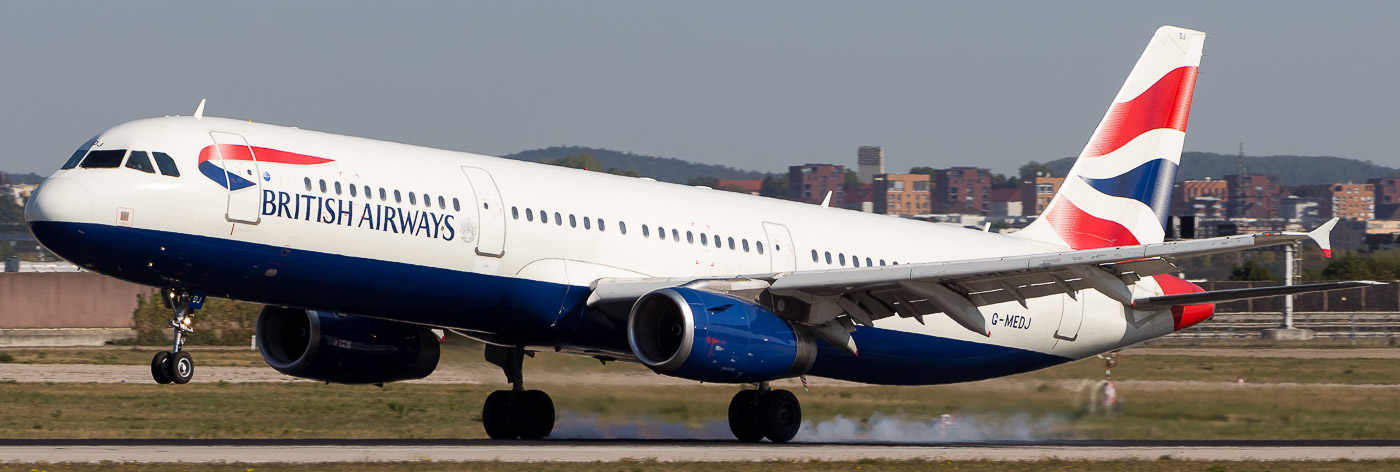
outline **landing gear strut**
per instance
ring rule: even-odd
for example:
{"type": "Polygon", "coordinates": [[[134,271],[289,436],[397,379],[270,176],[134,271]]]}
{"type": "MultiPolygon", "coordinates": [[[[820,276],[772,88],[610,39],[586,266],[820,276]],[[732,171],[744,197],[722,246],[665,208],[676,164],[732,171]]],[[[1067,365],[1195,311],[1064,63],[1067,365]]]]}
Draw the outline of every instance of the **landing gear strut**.
{"type": "Polygon", "coordinates": [[[191,327],[193,312],[203,303],[203,296],[187,289],[168,288],[161,291],[166,306],[174,311],[169,324],[173,331],[174,338],[171,350],[157,353],[152,360],[151,369],[153,379],[158,383],[163,384],[173,383],[180,384],[188,383],[192,379],[194,371],[192,356],[182,349],[188,335],[194,331],[191,327]]]}
{"type": "Polygon", "coordinates": [[[757,390],[742,390],[732,398],[728,411],[729,426],[736,438],[743,442],[757,442],[766,437],[774,443],[783,443],[793,439],[801,426],[801,409],[799,401],[794,394],[786,390],[771,390],[766,382],[760,384],[757,390]]]}
{"type": "Polygon", "coordinates": [[[485,401],[482,415],[484,428],[491,439],[540,439],[549,435],[554,427],[555,411],[552,400],[545,392],[538,390],[525,390],[523,386],[522,368],[523,358],[528,352],[522,347],[507,347],[487,345],[485,349],[486,360],[502,369],[512,386],[511,390],[498,390],[491,393],[485,401]]]}

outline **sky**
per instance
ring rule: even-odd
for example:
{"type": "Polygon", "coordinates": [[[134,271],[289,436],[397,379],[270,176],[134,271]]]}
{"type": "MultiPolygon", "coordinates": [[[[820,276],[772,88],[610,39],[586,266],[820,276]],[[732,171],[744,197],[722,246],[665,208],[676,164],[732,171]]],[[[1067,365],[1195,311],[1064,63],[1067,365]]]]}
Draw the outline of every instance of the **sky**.
{"type": "Polygon", "coordinates": [[[1186,143],[1187,151],[1235,153],[1242,141],[1249,155],[1336,155],[1400,167],[1394,137],[1400,130],[1400,59],[1393,30],[1400,2],[1175,1],[1151,2],[622,1],[373,2],[350,0],[285,2],[5,2],[0,16],[0,170],[49,174],[86,139],[121,122],[155,116],[192,114],[200,99],[208,99],[206,114],[493,155],[557,145],[581,145],[773,172],[801,162],[854,165],[858,146],[883,145],[890,173],[920,166],[976,165],[1007,173],[1029,160],[1045,161],[1078,154],[1155,29],[1166,23],[1208,32],[1186,143]]]}

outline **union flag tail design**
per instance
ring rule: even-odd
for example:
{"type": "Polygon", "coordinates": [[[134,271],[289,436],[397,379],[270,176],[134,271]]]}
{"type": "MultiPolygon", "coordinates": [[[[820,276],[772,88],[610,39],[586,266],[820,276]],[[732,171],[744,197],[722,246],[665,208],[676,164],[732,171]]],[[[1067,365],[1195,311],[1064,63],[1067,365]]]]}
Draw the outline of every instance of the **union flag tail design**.
{"type": "Polygon", "coordinates": [[[1164,25],[1157,30],[1055,196],[1040,217],[1016,236],[1075,249],[1086,249],[1163,242],[1173,183],[1180,159],[1199,62],[1206,33],[1164,25]]]}

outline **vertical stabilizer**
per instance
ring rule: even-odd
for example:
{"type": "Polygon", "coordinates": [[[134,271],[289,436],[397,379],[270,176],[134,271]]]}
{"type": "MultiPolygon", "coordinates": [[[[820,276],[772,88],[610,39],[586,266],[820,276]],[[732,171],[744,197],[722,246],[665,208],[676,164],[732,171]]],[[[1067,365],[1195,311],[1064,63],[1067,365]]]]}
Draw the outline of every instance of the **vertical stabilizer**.
{"type": "Polygon", "coordinates": [[[1163,26],[1157,30],[1066,178],[1058,193],[1037,220],[1015,236],[1076,249],[1086,249],[1159,242],[1163,241],[1173,183],[1180,159],[1205,33],[1171,26],[1163,26]]]}

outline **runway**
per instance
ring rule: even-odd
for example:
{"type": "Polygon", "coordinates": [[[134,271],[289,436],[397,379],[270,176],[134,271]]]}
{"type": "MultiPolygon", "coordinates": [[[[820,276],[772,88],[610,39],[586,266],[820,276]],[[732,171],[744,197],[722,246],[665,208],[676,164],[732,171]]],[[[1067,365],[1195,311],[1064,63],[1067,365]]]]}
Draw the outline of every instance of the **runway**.
{"type": "Polygon", "coordinates": [[[31,462],[227,462],[270,463],[441,461],[576,462],[639,460],[715,462],[720,461],[806,460],[847,461],[864,459],[991,460],[1023,461],[1049,459],[1088,460],[1156,460],[1166,457],[1178,460],[1296,460],[1367,460],[1400,459],[1400,441],[1055,441],[956,443],[848,443],[746,444],[724,441],[562,441],[418,440],[0,440],[0,463],[31,462]]]}

